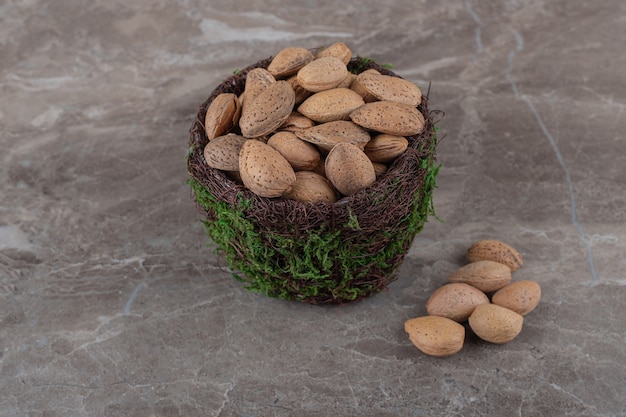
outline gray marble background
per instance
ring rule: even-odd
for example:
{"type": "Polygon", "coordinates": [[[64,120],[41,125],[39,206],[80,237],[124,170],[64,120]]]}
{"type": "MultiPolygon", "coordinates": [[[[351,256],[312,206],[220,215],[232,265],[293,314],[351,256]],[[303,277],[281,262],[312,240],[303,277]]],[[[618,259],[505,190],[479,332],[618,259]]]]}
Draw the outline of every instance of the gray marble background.
{"type": "Polygon", "coordinates": [[[626,3],[621,0],[590,2],[562,0],[454,1],[316,1],[82,0],[0,0],[0,416],[622,416],[626,415],[626,209],[626,49],[626,3]],[[419,85],[431,85],[431,106],[445,111],[438,154],[442,167],[435,196],[436,213],[444,221],[431,220],[412,245],[397,280],[383,294],[343,307],[320,307],[270,299],[244,290],[213,253],[186,185],[187,134],[198,106],[224,77],[287,46],[315,47],[345,41],[355,52],[394,65],[394,71],[419,85]],[[543,302],[528,316],[520,336],[507,345],[490,345],[470,335],[461,353],[443,360],[426,356],[413,347],[403,329],[405,319],[425,314],[425,300],[462,262],[467,246],[482,237],[507,240],[523,254],[526,264],[513,278],[537,280],[543,287],[543,302]]]}

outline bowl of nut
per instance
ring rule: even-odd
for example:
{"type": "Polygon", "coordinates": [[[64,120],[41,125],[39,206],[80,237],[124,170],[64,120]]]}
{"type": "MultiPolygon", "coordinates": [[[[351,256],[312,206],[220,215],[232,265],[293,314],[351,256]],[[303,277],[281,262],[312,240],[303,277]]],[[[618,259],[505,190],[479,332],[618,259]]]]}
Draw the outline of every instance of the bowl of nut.
{"type": "Polygon", "coordinates": [[[346,44],[338,42],[328,46],[312,49],[288,47],[239,71],[223,80],[200,106],[190,129],[188,163],[189,182],[207,234],[236,278],[248,289],[272,297],[315,304],[340,304],[368,297],[385,289],[397,276],[398,270],[415,236],[434,213],[432,195],[439,166],[436,160],[437,137],[434,116],[441,112],[429,109],[428,94],[423,95],[421,88],[371,59],[355,56],[346,44]]]}

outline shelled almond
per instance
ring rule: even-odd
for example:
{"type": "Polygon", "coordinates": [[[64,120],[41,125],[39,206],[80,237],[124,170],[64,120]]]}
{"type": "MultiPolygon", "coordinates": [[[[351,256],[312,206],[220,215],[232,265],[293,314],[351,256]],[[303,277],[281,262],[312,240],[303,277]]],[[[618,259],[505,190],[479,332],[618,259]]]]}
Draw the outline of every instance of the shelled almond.
{"type": "Polygon", "coordinates": [[[307,49],[295,46],[282,49],[270,60],[267,68],[254,68],[247,72],[243,92],[239,95],[224,93],[215,98],[206,111],[205,126],[209,142],[203,151],[208,166],[227,172],[229,180],[242,181],[244,186],[260,196],[272,198],[291,198],[302,201],[317,200],[309,197],[319,195],[318,201],[331,201],[325,182],[309,175],[302,174],[296,183],[296,171],[312,171],[323,177],[330,185],[337,198],[353,194],[373,184],[387,169],[394,160],[404,153],[408,145],[407,136],[419,134],[424,128],[425,118],[417,107],[421,100],[421,91],[417,85],[399,77],[384,75],[372,68],[355,75],[347,69],[353,53],[345,43],[337,42],[314,53],[307,49]],[[219,137],[236,134],[238,142],[227,142],[219,137]],[[268,148],[247,143],[251,141],[268,144],[268,148]],[[259,156],[250,152],[252,148],[261,150],[259,156]],[[309,193],[302,189],[309,186],[316,188],[309,193]],[[240,149],[240,155],[232,156],[234,149],[240,149]],[[279,155],[281,159],[276,159],[267,155],[279,155]]]}

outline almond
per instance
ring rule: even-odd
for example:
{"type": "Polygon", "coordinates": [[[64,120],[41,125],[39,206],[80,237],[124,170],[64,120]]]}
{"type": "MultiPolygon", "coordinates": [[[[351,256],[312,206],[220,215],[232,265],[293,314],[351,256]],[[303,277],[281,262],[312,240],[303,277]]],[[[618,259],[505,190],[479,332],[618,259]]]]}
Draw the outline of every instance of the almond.
{"type": "Polygon", "coordinates": [[[362,86],[361,85],[358,80],[358,75],[353,78],[349,88],[353,91],[360,95],[366,103],[368,102],[372,102],[378,100],[371,93],[362,86]]]}
{"type": "Polygon", "coordinates": [[[314,126],[315,122],[303,115],[297,112],[292,112],[285,121],[278,129],[288,131],[294,132],[302,129],[306,129],[314,126]]]}
{"type": "Polygon", "coordinates": [[[243,184],[254,193],[262,197],[278,197],[283,195],[291,190],[293,184],[296,180],[295,172],[289,163],[280,153],[270,146],[262,142],[255,140],[247,140],[241,147],[239,159],[239,170],[243,184]]]}
{"type": "Polygon", "coordinates": [[[254,100],[247,104],[241,115],[239,123],[243,137],[252,138],[266,135],[274,131],[287,120],[292,111],[295,100],[295,93],[287,81],[278,81],[269,86],[257,96],[254,100]]]}
{"type": "Polygon", "coordinates": [[[241,112],[241,106],[238,98],[235,94],[229,93],[221,93],[209,104],[205,118],[205,131],[209,140],[213,139],[226,133],[238,122],[241,112]]]}
{"type": "Polygon", "coordinates": [[[345,79],[338,85],[337,84],[337,88],[351,88],[351,86],[353,82],[356,78],[356,74],[352,73],[349,72],[345,79]]]}
{"type": "Polygon", "coordinates": [[[352,56],[352,52],[350,48],[346,44],[342,42],[337,42],[327,47],[322,49],[316,54],[316,58],[328,57],[329,56],[337,58],[341,61],[346,65],[350,62],[352,56]]]}
{"type": "Polygon", "coordinates": [[[406,137],[386,134],[381,134],[373,137],[366,145],[364,149],[365,153],[373,162],[388,163],[394,160],[406,150],[408,146],[408,141],[406,137]]]}
{"type": "Polygon", "coordinates": [[[362,97],[350,89],[344,88],[333,88],[333,89],[322,91],[314,94],[305,100],[298,108],[298,112],[319,123],[340,120],[349,120],[350,113],[364,104],[362,97]]]}
{"type": "Polygon", "coordinates": [[[273,75],[269,73],[266,69],[258,67],[260,68],[255,68],[249,71],[246,76],[244,91],[241,98],[242,106],[245,108],[247,104],[251,102],[262,92],[268,87],[276,82],[276,80],[273,75]]]}
{"type": "Polygon", "coordinates": [[[328,152],[338,143],[352,143],[362,149],[370,140],[370,135],[366,130],[350,121],[339,120],[320,124],[307,129],[299,130],[295,132],[298,137],[317,146],[321,149],[328,152]]]}
{"type": "Polygon", "coordinates": [[[506,265],[513,271],[520,269],[523,265],[523,260],[519,252],[509,245],[501,241],[492,239],[484,239],[486,240],[481,240],[471,245],[467,253],[467,259],[471,262],[482,260],[489,260],[501,263],[506,265]]]}
{"type": "Polygon", "coordinates": [[[357,81],[360,87],[366,91],[368,95],[374,96],[377,100],[399,102],[415,107],[421,103],[422,95],[421,89],[413,83],[405,79],[399,77],[387,75],[377,74],[370,72],[363,72],[357,76],[357,81]]]}
{"type": "Polygon", "coordinates": [[[406,104],[389,101],[376,101],[362,105],[350,114],[350,119],[357,124],[367,129],[398,136],[411,136],[421,133],[424,128],[425,122],[424,117],[420,111],[416,108],[406,104]]]}
{"type": "Polygon", "coordinates": [[[348,74],[347,66],[341,61],[334,57],[329,56],[316,59],[306,65],[298,71],[297,76],[298,84],[307,90],[313,92],[318,92],[334,88],[342,82],[348,74]]]}
{"type": "Polygon", "coordinates": [[[508,284],[512,278],[511,271],[507,266],[497,262],[485,260],[471,263],[461,267],[449,276],[450,282],[459,282],[471,285],[486,293],[496,291],[508,284]]]}
{"type": "Polygon", "coordinates": [[[320,154],[315,146],[298,138],[293,132],[282,131],[276,133],[269,138],[267,144],[278,151],[291,165],[295,171],[304,170],[313,170],[320,160],[320,154]]]}
{"type": "Polygon", "coordinates": [[[510,342],[521,332],[524,320],[523,316],[507,308],[493,304],[481,304],[475,308],[469,319],[469,323],[470,327],[478,337],[489,342],[499,344],[510,342]]]}
{"type": "Polygon", "coordinates": [[[306,202],[320,202],[333,203],[337,200],[336,192],[329,180],[321,175],[311,171],[299,171],[295,173],[296,177],[296,180],[289,192],[285,194],[285,197],[299,201],[306,202]]]}
{"type": "Polygon", "coordinates": [[[240,150],[243,144],[247,139],[239,135],[230,133],[225,135],[217,137],[208,142],[204,149],[204,157],[208,166],[216,169],[228,171],[235,171],[239,169],[239,156],[240,150]]]}
{"type": "Polygon", "coordinates": [[[273,58],[268,66],[267,70],[276,78],[284,78],[296,74],[303,66],[312,61],[313,61],[314,57],[313,53],[307,49],[299,47],[288,47],[279,51],[273,58]]]}
{"type": "Polygon", "coordinates": [[[541,290],[540,286],[537,282],[529,280],[523,280],[508,284],[492,295],[492,303],[509,309],[523,316],[525,316],[536,308],[541,298],[541,290]]]}
{"type": "Polygon", "coordinates": [[[359,75],[364,74],[371,74],[382,75],[378,70],[371,68],[356,75],[355,76],[351,84],[350,88],[357,93],[362,96],[365,102],[370,102],[375,101],[378,99],[373,95],[359,83],[358,78],[359,80],[359,75]]]}
{"type": "Polygon", "coordinates": [[[419,350],[428,355],[439,357],[444,357],[452,355],[456,353],[462,349],[465,337],[465,328],[460,324],[448,318],[436,316],[423,316],[407,320],[404,325],[404,329],[408,334],[411,341],[419,350]]]}
{"type": "Polygon", "coordinates": [[[470,285],[462,283],[452,283],[441,286],[433,293],[426,304],[426,308],[429,315],[446,317],[460,323],[465,322],[478,305],[489,303],[489,298],[480,290],[470,285]]]}
{"type": "Polygon", "coordinates": [[[327,177],[338,191],[345,195],[351,195],[360,190],[372,184],[376,181],[376,176],[372,163],[362,150],[354,144],[348,143],[340,143],[335,145],[326,157],[325,170],[327,177]]]}
{"type": "Polygon", "coordinates": [[[373,164],[375,170],[376,178],[379,179],[388,169],[387,165],[380,163],[375,162],[371,163],[373,164]]]}
{"type": "Polygon", "coordinates": [[[301,104],[302,102],[313,94],[311,91],[307,90],[300,85],[297,78],[297,75],[293,75],[286,80],[291,86],[295,93],[295,104],[301,104]]]}

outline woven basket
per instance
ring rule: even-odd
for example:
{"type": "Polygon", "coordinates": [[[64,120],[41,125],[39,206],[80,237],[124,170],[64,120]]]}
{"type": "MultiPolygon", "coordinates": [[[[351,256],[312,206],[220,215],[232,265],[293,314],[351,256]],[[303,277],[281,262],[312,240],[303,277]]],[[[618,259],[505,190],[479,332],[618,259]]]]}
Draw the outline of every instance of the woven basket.
{"type": "MultiPolygon", "coordinates": [[[[435,160],[436,137],[434,115],[439,112],[429,110],[427,93],[418,107],[426,121],[424,132],[408,138],[409,147],[373,185],[334,203],[305,203],[287,199],[259,197],[227,176],[224,172],[209,167],[204,160],[203,150],[208,141],[203,124],[208,106],[219,93],[241,94],[244,90],[246,74],[255,67],[268,68],[270,57],[248,67],[224,80],[200,106],[191,128],[187,164],[193,196],[202,214],[206,233],[218,246],[235,278],[244,282],[247,289],[263,293],[268,296],[316,304],[343,303],[360,299],[384,290],[396,277],[397,271],[415,236],[433,212],[432,195],[439,166],[435,160]]],[[[383,74],[397,76],[393,72],[368,59],[356,57],[347,66],[355,74],[373,67],[383,74]]]]}

